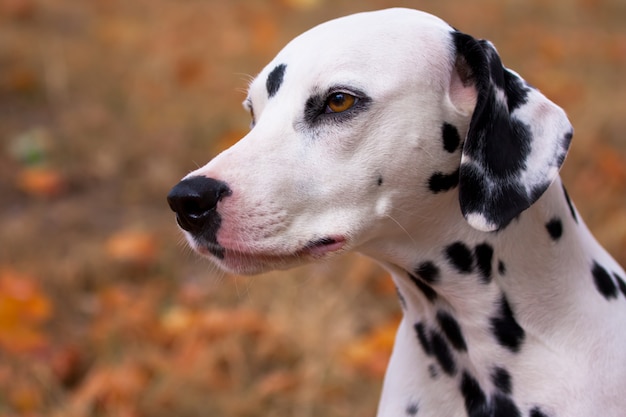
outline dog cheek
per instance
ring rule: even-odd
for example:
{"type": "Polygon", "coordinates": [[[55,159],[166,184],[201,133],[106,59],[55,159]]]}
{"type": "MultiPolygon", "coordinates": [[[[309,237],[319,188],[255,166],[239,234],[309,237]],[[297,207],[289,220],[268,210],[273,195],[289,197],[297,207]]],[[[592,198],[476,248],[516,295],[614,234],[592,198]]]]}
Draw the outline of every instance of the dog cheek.
{"type": "Polygon", "coordinates": [[[385,218],[390,216],[393,206],[390,198],[385,196],[386,197],[379,198],[374,208],[374,213],[377,218],[385,218]]]}

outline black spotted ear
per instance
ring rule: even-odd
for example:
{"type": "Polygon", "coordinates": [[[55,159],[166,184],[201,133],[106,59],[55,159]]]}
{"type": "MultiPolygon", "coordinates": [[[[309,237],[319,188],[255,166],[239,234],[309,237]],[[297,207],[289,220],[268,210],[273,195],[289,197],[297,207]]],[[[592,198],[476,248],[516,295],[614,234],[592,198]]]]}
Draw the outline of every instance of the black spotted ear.
{"type": "Polygon", "coordinates": [[[556,178],[567,153],[573,132],[572,127],[564,111],[514,72],[504,67],[496,50],[490,42],[476,39],[460,32],[452,32],[457,55],[455,74],[465,86],[473,85],[476,90],[476,104],[472,114],[468,132],[464,142],[459,173],[459,196],[462,213],[471,226],[479,230],[494,231],[502,228],[536,201],[556,178]]]}

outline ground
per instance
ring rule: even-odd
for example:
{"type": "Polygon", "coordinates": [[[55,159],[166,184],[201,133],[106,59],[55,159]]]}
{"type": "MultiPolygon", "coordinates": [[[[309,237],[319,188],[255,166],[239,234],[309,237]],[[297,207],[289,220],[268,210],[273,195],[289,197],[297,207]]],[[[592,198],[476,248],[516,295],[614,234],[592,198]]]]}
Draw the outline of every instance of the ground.
{"type": "MultiPolygon", "coordinates": [[[[385,273],[363,258],[351,255],[335,262],[256,277],[227,276],[192,254],[185,246],[164,198],[170,188],[181,177],[242,136],[250,120],[240,106],[248,80],[292,37],[319,22],[352,12],[390,6],[389,1],[269,0],[184,0],[93,0],[0,0],[0,416],[303,416],[373,416],[399,312],[393,287],[385,273]]],[[[624,266],[626,262],[626,61],[626,5],[622,0],[489,1],[445,2],[396,1],[394,5],[421,7],[442,17],[462,31],[492,40],[507,64],[566,109],[576,129],[573,146],[562,174],[570,194],[595,235],[624,266]]]]}

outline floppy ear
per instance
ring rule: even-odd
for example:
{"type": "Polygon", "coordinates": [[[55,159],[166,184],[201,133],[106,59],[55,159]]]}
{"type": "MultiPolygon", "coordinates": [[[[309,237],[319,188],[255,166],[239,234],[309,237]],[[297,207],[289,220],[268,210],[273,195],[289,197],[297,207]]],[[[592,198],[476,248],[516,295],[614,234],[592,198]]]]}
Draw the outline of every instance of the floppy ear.
{"type": "Polygon", "coordinates": [[[494,231],[502,228],[536,201],[556,178],[565,158],[573,133],[572,127],[564,111],[515,73],[502,65],[499,55],[491,43],[459,32],[452,32],[456,51],[456,74],[465,88],[474,85],[477,96],[467,135],[464,142],[459,173],[459,196],[462,213],[471,226],[482,231],[494,231]]]}

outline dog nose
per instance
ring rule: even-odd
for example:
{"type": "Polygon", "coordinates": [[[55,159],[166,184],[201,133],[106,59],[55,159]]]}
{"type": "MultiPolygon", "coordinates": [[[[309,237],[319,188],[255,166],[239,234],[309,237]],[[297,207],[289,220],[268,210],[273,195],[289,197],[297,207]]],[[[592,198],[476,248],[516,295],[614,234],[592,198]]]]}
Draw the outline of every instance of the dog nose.
{"type": "Polygon", "coordinates": [[[219,201],[223,198],[232,194],[232,192],[226,183],[218,180],[201,176],[195,176],[180,181],[177,185],[172,188],[167,197],[170,208],[176,213],[178,224],[185,230],[192,233],[199,233],[215,223],[219,223],[220,218],[215,209],[219,201]]]}

